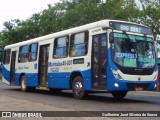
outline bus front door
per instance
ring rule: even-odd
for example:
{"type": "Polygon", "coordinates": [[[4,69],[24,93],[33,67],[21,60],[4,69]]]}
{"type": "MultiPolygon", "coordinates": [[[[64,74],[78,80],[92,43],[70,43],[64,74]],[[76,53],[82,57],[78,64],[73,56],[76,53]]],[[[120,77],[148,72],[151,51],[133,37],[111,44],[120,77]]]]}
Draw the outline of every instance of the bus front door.
{"type": "Polygon", "coordinates": [[[47,44],[48,45],[44,45],[40,46],[39,62],[39,70],[38,74],[39,80],[39,86],[42,87],[48,87],[48,65],[49,51],[49,45],[47,44]]]}
{"type": "Polygon", "coordinates": [[[107,84],[107,71],[106,73],[107,65],[107,35],[105,34],[98,34],[100,35],[95,35],[93,36],[92,49],[92,89],[99,90],[106,90],[107,84]]]}
{"type": "Polygon", "coordinates": [[[12,51],[11,61],[10,72],[10,85],[14,85],[15,77],[15,67],[16,55],[16,51],[12,51]]]}

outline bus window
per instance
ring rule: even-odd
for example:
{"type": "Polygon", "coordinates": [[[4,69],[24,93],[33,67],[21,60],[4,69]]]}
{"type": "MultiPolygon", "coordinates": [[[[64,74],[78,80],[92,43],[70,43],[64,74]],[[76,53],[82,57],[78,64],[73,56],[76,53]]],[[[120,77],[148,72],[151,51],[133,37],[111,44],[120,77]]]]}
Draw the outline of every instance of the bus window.
{"type": "Polygon", "coordinates": [[[4,59],[3,63],[5,64],[9,64],[10,62],[10,58],[11,50],[9,49],[7,50],[5,50],[4,53],[4,59]]]}
{"type": "Polygon", "coordinates": [[[28,56],[28,45],[24,45],[26,46],[21,46],[19,50],[19,57],[18,61],[21,62],[27,62],[28,56]]]}
{"type": "Polygon", "coordinates": [[[81,32],[83,33],[78,33],[71,36],[71,40],[70,51],[70,55],[71,57],[78,56],[83,56],[87,54],[88,46],[88,32],[81,32]]]}
{"type": "Polygon", "coordinates": [[[29,46],[29,56],[28,61],[36,61],[37,59],[37,58],[38,44],[36,43],[32,44],[29,46]]]}
{"type": "Polygon", "coordinates": [[[55,39],[54,44],[54,48],[53,57],[56,58],[64,58],[68,56],[68,37],[63,37],[55,39]]]}

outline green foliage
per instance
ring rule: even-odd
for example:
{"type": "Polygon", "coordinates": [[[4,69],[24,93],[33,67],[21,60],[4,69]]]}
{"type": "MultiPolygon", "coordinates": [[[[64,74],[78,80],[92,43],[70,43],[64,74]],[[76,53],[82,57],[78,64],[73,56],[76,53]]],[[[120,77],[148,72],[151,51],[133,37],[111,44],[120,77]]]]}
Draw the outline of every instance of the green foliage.
{"type": "Polygon", "coordinates": [[[142,6],[143,7],[139,8],[136,5],[135,0],[106,0],[106,2],[102,2],[102,0],[65,0],[64,2],[58,3],[53,6],[49,4],[47,9],[46,9],[39,13],[33,14],[32,17],[24,21],[17,19],[5,22],[4,24],[5,28],[4,30],[0,32],[0,41],[4,42],[5,46],[6,45],[19,42],[49,34],[70,28],[97,21],[97,20],[108,19],[124,20],[129,21],[133,21],[135,22],[144,24],[149,26],[153,30],[154,34],[160,34],[160,28],[159,30],[160,20],[159,22],[160,16],[160,5],[155,2],[150,2],[150,0],[147,2],[144,0],[139,0],[142,6]]]}
{"type": "Polygon", "coordinates": [[[152,29],[154,36],[157,36],[155,35],[160,34],[160,0],[159,2],[157,1],[152,0],[144,1],[146,0],[141,0],[142,8],[140,15],[137,20],[138,22],[139,20],[141,24],[144,24],[148,26],[152,29]]]}

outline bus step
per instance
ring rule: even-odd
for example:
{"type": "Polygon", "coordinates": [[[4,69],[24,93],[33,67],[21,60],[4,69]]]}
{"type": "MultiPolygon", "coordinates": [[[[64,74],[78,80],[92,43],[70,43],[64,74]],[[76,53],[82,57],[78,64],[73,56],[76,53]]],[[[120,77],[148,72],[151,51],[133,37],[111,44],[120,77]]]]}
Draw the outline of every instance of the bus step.
{"type": "Polygon", "coordinates": [[[48,87],[40,86],[36,88],[39,90],[45,90],[49,91],[49,88],[48,87]]]}

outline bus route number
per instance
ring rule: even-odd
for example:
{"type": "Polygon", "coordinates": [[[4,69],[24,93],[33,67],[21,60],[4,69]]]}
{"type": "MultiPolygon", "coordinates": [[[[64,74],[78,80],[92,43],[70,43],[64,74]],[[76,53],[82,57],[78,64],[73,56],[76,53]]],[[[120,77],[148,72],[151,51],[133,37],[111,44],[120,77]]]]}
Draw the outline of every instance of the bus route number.
{"type": "Polygon", "coordinates": [[[121,25],[120,28],[121,30],[133,32],[141,33],[141,28],[140,27],[130,26],[125,25],[121,25]]]}

